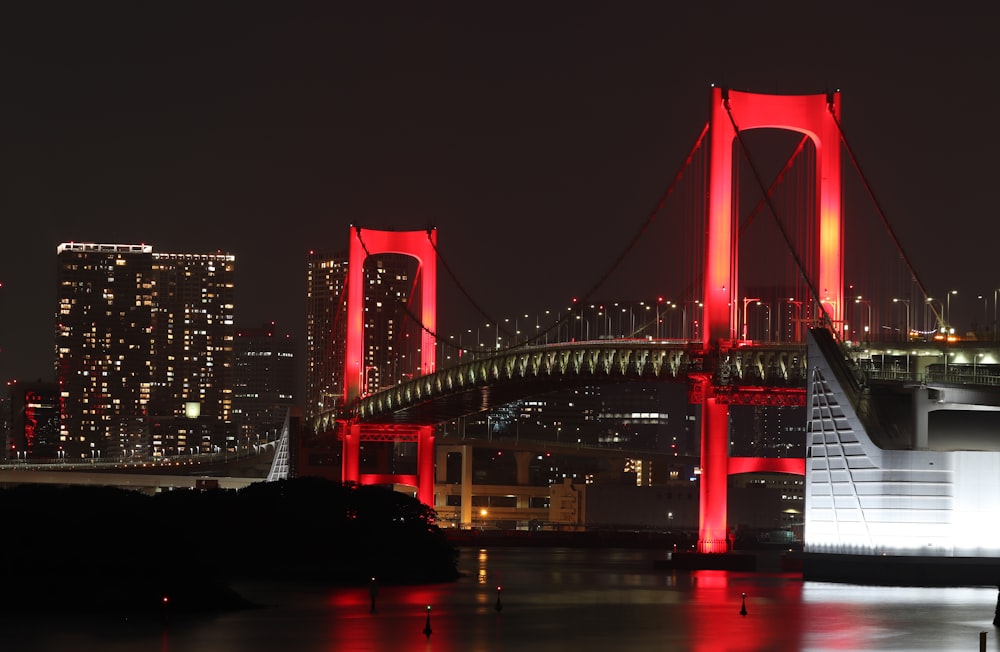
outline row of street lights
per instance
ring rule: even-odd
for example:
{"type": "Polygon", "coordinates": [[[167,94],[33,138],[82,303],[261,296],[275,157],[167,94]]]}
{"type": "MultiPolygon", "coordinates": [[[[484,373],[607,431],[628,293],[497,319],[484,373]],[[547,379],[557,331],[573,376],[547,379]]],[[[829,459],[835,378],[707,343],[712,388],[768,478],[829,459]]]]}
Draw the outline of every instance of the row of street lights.
{"type": "MultiPolygon", "coordinates": [[[[570,307],[565,312],[546,310],[533,317],[527,313],[465,330],[449,339],[457,355],[473,353],[485,354],[529,341],[533,344],[547,344],[563,341],[613,338],[698,339],[702,302],[697,300],[672,301],[661,298],[651,302],[627,302],[570,307]],[[534,328],[523,329],[534,321],[534,328]]],[[[802,324],[812,321],[802,314],[809,302],[791,297],[778,300],[778,333],[774,329],[773,303],[756,297],[741,297],[736,336],[744,341],[753,336],[762,341],[802,341],[802,324]],[[763,310],[756,319],[752,318],[754,308],[763,310]]],[[[923,330],[918,331],[913,311],[916,301],[911,298],[894,297],[890,301],[902,309],[897,315],[903,320],[903,327],[889,325],[876,327],[873,300],[859,294],[850,301],[863,310],[860,335],[864,340],[881,339],[885,330],[893,330],[901,340],[911,340],[916,333],[929,334],[933,332],[954,334],[951,318],[951,303],[958,290],[949,290],[943,302],[929,297],[924,300],[923,330]]],[[[1000,287],[994,293],[994,320],[990,331],[997,340],[997,311],[1000,304],[1000,287]]],[[[984,306],[984,322],[988,321],[988,296],[978,295],[984,306]]],[[[843,329],[849,337],[848,317],[845,312],[843,329]]]]}

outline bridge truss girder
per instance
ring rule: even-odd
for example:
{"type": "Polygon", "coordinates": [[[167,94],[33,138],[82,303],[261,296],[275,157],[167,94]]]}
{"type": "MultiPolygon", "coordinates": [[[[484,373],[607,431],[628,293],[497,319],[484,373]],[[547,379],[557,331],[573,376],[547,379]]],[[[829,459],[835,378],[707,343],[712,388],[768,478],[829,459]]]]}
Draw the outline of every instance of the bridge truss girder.
{"type": "Polygon", "coordinates": [[[323,414],[315,425],[317,433],[331,430],[336,419],[357,420],[361,422],[429,425],[485,410],[522,398],[569,386],[635,381],[687,382],[690,374],[711,373],[713,392],[724,403],[791,405],[804,404],[804,398],[796,398],[797,390],[804,391],[806,372],[805,348],[798,344],[733,347],[708,357],[699,347],[682,341],[584,342],[514,349],[415,378],[357,400],[345,412],[323,414]]]}

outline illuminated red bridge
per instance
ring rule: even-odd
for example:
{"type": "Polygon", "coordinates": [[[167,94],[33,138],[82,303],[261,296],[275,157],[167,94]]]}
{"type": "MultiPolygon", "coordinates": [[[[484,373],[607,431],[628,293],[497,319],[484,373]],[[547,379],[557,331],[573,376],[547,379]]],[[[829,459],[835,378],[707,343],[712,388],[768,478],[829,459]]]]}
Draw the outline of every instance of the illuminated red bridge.
{"type": "Polygon", "coordinates": [[[729,474],[764,470],[803,474],[804,460],[729,459],[729,406],[734,404],[803,406],[808,375],[804,332],[808,328],[827,328],[841,344],[896,340],[906,345],[928,333],[918,327],[930,319],[934,333],[950,327],[942,302],[933,300],[906,258],[857,163],[840,125],[840,93],[784,96],[711,89],[711,116],[665,194],[626,250],[600,282],[555,321],[556,342],[538,339],[552,327],[504,347],[492,351],[458,349],[457,364],[438,370],[437,353],[450,339],[439,335],[436,308],[439,253],[436,230],[401,232],[351,228],[346,290],[341,310],[345,325],[341,403],[313,424],[318,432],[335,431],[343,443],[342,479],[360,482],[396,482],[416,486],[419,499],[433,505],[434,425],[560,387],[636,381],[684,382],[691,403],[700,407],[701,459],[699,548],[703,553],[727,550],[727,478],[729,474]],[[408,312],[420,329],[408,374],[397,374],[382,390],[369,392],[365,342],[365,260],[383,254],[401,254],[417,260],[410,301],[420,306],[408,312]],[[676,286],[655,299],[655,330],[638,334],[634,319],[614,337],[594,342],[586,331],[559,328],[561,322],[580,321],[595,292],[628,256],[667,205],[678,204],[669,231],[673,254],[659,253],[647,276],[667,279],[676,286]],[[360,474],[359,451],[361,441],[414,441],[418,447],[416,475],[360,474]],[[796,139],[785,162],[767,173],[751,154],[751,131],[790,132],[796,139]],[[853,257],[845,246],[848,221],[844,206],[862,204],[867,199],[870,215],[850,228],[853,257]],[[681,313],[680,339],[662,339],[660,327],[668,307],[681,313]],[[842,157],[845,152],[859,174],[861,191],[843,185],[842,157]],[[756,203],[744,204],[748,186],[757,193],[756,203]],[[888,243],[880,256],[874,253],[877,241],[888,243]]]}

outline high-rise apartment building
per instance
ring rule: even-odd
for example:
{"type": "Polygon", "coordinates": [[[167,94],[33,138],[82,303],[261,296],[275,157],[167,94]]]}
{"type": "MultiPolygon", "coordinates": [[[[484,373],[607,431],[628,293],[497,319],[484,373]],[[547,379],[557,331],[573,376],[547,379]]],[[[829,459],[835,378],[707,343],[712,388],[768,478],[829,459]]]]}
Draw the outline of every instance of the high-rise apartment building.
{"type": "MultiPolygon", "coordinates": [[[[411,257],[397,254],[382,254],[369,257],[365,263],[364,332],[364,352],[362,390],[366,394],[390,386],[417,373],[420,363],[420,325],[409,315],[408,306],[412,296],[417,296],[415,275],[416,263],[411,257]]],[[[319,414],[334,409],[343,398],[346,330],[346,285],[348,262],[347,255],[332,255],[310,252],[307,261],[306,396],[305,417],[308,424],[319,414]]]]}
{"type": "Polygon", "coordinates": [[[296,377],[295,354],[295,343],[289,334],[279,333],[273,323],[257,328],[241,328],[237,330],[234,351],[234,374],[233,419],[236,430],[236,444],[238,452],[247,451],[260,444],[277,441],[289,410],[294,404],[296,377]]]}
{"type": "Polygon", "coordinates": [[[419,297],[416,261],[412,257],[395,254],[383,254],[369,257],[365,262],[364,331],[364,374],[361,385],[363,395],[390,387],[419,373],[420,365],[420,349],[422,329],[417,315],[409,308],[414,297],[419,305],[419,297]]]}
{"type": "MultiPolygon", "coordinates": [[[[347,323],[347,281],[349,262],[347,254],[333,255],[310,252],[307,261],[306,388],[303,431],[306,437],[296,451],[294,464],[299,472],[339,478],[340,464],[340,448],[336,441],[326,437],[314,437],[312,430],[317,416],[335,410],[344,401],[347,323]]],[[[357,361],[362,374],[359,385],[363,394],[375,392],[414,376],[420,369],[422,328],[411,306],[411,300],[421,296],[416,259],[402,254],[383,253],[370,256],[364,261],[363,334],[363,360],[357,361]]],[[[408,469],[416,464],[416,445],[411,442],[367,442],[361,449],[361,466],[372,464],[383,472],[390,458],[397,472],[400,464],[408,469]]]]}
{"type": "Polygon", "coordinates": [[[236,436],[232,421],[233,379],[233,350],[235,334],[235,257],[228,253],[193,254],[183,253],[153,253],[154,290],[153,331],[154,338],[153,377],[149,414],[162,426],[151,430],[154,456],[231,451],[236,450],[236,436]]]}
{"type": "Polygon", "coordinates": [[[234,320],[234,256],[230,254],[156,254],[150,245],[65,243],[58,246],[58,309],[56,331],[56,370],[60,402],[60,441],[68,458],[140,457],[221,450],[235,440],[231,423],[234,320]]]}
{"type": "Polygon", "coordinates": [[[310,251],[307,260],[306,351],[306,372],[304,417],[307,424],[312,424],[318,415],[335,407],[343,395],[344,344],[346,337],[346,319],[344,313],[348,259],[346,253],[337,256],[310,251]]]}
{"type": "Polygon", "coordinates": [[[70,458],[144,455],[148,444],[145,418],[152,382],[153,335],[152,330],[153,291],[152,247],[148,245],[65,243],[58,246],[56,341],[56,376],[60,394],[60,440],[70,458]]]}

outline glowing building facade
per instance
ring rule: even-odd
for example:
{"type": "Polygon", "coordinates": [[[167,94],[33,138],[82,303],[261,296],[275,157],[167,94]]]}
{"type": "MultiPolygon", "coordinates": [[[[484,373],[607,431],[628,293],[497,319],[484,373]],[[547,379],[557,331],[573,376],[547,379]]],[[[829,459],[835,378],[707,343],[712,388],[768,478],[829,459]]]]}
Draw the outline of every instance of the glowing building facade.
{"type": "Polygon", "coordinates": [[[65,243],[57,247],[58,312],[56,322],[56,370],[60,409],[59,442],[68,458],[132,458],[219,450],[234,438],[231,425],[235,257],[231,254],[155,254],[150,245],[65,243]],[[192,415],[195,405],[200,416],[193,422],[182,421],[192,415]]]}
{"type": "Polygon", "coordinates": [[[9,385],[10,427],[7,451],[8,459],[29,461],[38,459],[60,458],[63,452],[59,443],[59,393],[55,383],[34,382],[24,383],[12,381],[9,385]]]}

